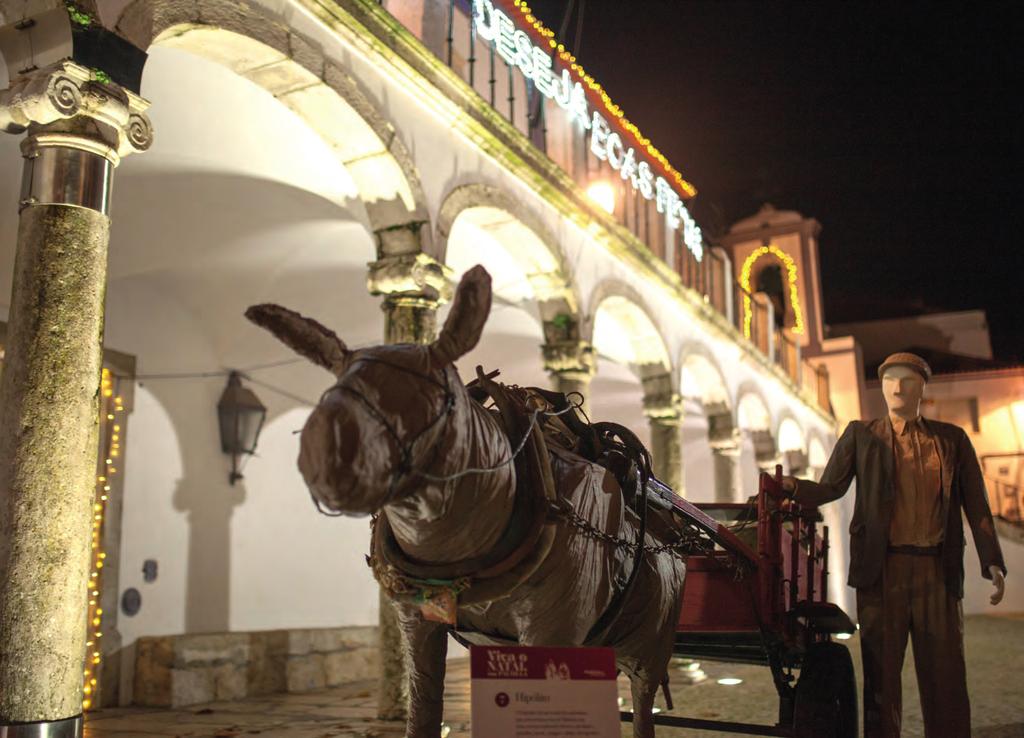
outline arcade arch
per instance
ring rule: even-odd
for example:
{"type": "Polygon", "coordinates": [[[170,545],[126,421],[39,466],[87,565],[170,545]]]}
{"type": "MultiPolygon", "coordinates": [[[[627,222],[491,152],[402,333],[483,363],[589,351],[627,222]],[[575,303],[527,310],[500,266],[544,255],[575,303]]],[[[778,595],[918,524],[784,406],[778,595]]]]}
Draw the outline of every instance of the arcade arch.
{"type": "MultiPolygon", "coordinates": [[[[454,279],[476,264],[482,264],[492,276],[493,308],[480,345],[459,364],[462,369],[472,369],[476,361],[473,355],[484,355],[501,367],[504,374],[518,384],[546,385],[550,383],[537,360],[538,348],[543,348],[547,360],[550,343],[578,341],[578,302],[564,274],[563,259],[554,236],[538,216],[498,188],[485,184],[469,184],[454,189],[445,198],[437,215],[436,246],[437,257],[454,279]]],[[[549,372],[557,374],[556,367],[544,366],[549,372]]]]}
{"type": "Polygon", "coordinates": [[[757,489],[757,475],[761,469],[773,471],[778,455],[775,439],[772,433],[772,421],[767,402],[756,387],[746,386],[740,388],[736,405],[736,420],[741,439],[740,472],[741,488],[748,495],[757,489]]]}
{"type": "Polygon", "coordinates": [[[691,491],[694,500],[729,502],[738,497],[736,468],[739,457],[739,438],[735,426],[732,405],[723,373],[712,353],[701,345],[689,347],[680,360],[680,386],[685,414],[683,428],[684,457],[687,461],[687,489],[691,491]]]}
{"type": "Polygon", "coordinates": [[[656,476],[681,494],[683,490],[681,434],[682,410],[677,381],[673,374],[666,344],[644,301],[635,291],[621,283],[608,281],[598,285],[588,302],[589,318],[585,330],[598,356],[597,371],[591,390],[591,406],[594,417],[613,420],[635,430],[644,441],[642,429],[647,425],[656,476]]]}
{"type": "Polygon", "coordinates": [[[809,435],[808,440],[808,471],[811,477],[816,480],[820,478],[820,476],[828,462],[829,454],[826,443],[817,432],[812,431],[809,435]]]}
{"type": "Polygon", "coordinates": [[[804,430],[792,416],[786,416],[780,422],[776,433],[777,447],[783,463],[785,473],[800,476],[806,475],[808,468],[807,446],[804,430]]]}
{"type": "Polygon", "coordinates": [[[143,50],[153,46],[179,49],[215,62],[262,87],[293,112],[324,140],[352,179],[365,208],[370,227],[376,236],[378,257],[415,253],[429,246],[430,232],[423,191],[409,150],[357,80],[323,54],[316,43],[281,25],[256,7],[223,0],[200,0],[188,4],[165,0],[133,0],[118,17],[115,29],[143,50]]]}

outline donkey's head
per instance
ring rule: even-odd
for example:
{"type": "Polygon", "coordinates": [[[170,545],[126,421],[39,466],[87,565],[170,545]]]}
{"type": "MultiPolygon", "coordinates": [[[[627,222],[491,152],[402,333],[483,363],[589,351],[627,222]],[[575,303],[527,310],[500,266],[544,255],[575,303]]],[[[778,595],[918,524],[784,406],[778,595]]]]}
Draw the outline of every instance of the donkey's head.
{"type": "Polygon", "coordinates": [[[443,328],[435,342],[425,346],[410,344],[382,345],[353,351],[333,332],[313,319],[273,304],[250,306],[245,316],[271,332],[299,354],[334,373],[338,381],[324,393],[302,430],[299,468],[316,502],[334,512],[357,515],[370,513],[415,491],[424,482],[419,472],[426,470],[444,453],[445,433],[450,418],[467,399],[453,362],[476,346],[491,308],[491,276],[479,265],[464,274],[443,328]]]}

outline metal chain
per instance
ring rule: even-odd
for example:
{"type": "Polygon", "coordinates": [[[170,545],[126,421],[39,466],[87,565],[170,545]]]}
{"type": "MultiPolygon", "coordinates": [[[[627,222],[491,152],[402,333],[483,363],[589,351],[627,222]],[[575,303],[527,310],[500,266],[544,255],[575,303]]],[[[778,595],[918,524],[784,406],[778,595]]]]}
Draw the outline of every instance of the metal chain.
{"type": "MultiPolygon", "coordinates": [[[[571,526],[587,536],[616,547],[635,551],[639,545],[635,542],[604,532],[579,515],[568,502],[562,500],[562,504],[553,505],[553,509],[556,515],[565,519],[571,526]]],[[[658,554],[670,551],[679,551],[689,555],[710,553],[713,549],[714,543],[697,532],[684,527],[675,540],[659,546],[642,546],[644,553],[651,554],[658,554]]]]}
{"type": "MultiPolygon", "coordinates": [[[[704,531],[688,526],[681,530],[676,540],[657,546],[643,546],[644,553],[655,555],[671,551],[688,555],[699,555],[710,556],[714,553],[715,543],[704,531]]],[[[579,515],[568,501],[560,500],[558,504],[553,504],[552,508],[555,515],[564,519],[575,529],[587,536],[608,544],[631,551],[636,551],[637,543],[604,532],[579,515]]],[[[747,569],[735,554],[728,553],[727,558],[728,562],[727,566],[733,570],[734,581],[742,581],[745,577],[747,569]]]]}

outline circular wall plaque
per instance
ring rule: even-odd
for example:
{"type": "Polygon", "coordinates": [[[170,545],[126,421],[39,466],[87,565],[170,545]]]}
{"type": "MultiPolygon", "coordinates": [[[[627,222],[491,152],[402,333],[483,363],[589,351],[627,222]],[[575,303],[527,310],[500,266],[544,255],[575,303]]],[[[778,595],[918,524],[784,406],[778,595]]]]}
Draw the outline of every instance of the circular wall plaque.
{"type": "Polygon", "coordinates": [[[121,600],[121,607],[126,616],[133,616],[137,614],[141,607],[141,593],[135,588],[129,588],[123,592],[121,600]]]}

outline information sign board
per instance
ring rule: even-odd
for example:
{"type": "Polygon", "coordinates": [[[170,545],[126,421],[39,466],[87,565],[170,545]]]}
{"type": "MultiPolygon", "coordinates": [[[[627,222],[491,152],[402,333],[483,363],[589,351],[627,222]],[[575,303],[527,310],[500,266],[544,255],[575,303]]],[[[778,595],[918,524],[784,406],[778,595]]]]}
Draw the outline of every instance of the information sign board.
{"type": "Polygon", "coordinates": [[[473,646],[471,650],[471,706],[472,736],[483,738],[620,738],[621,732],[618,709],[614,650],[609,648],[509,647],[473,646]]]}

